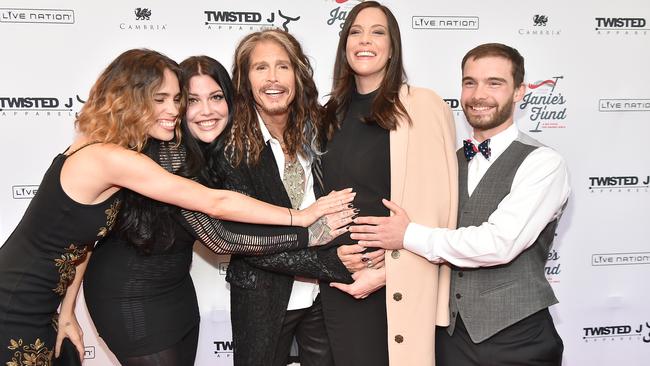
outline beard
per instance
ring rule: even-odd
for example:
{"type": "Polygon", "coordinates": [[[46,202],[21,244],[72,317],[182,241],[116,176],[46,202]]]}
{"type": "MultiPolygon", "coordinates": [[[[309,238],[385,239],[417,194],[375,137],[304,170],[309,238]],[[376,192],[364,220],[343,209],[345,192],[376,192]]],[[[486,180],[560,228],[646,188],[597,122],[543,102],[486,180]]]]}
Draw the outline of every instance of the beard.
{"type": "MultiPolygon", "coordinates": [[[[464,113],[469,124],[476,130],[483,131],[495,128],[507,121],[513,114],[514,106],[514,100],[512,96],[508,101],[502,105],[497,105],[493,114],[489,116],[483,116],[477,117],[470,115],[467,111],[470,107],[466,105],[463,106],[464,113]]],[[[474,103],[479,106],[483,104],[478,103],[474,103]]]]}

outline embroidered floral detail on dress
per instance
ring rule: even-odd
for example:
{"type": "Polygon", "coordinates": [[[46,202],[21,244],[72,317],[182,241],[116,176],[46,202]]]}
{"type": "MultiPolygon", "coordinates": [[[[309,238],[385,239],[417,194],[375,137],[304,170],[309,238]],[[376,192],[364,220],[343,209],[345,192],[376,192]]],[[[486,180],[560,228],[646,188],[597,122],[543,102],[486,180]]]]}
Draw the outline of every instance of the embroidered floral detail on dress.
{"type": "Polygon", "coordinates": [[[100,228],[97,236],[104,238],[113,227],[122,202],[118,199],[113,202],[109,208],[105,210],[107,217],[106,221],[106,225],[100,228]]]}
{"type": "Polygon", "coordinates": [[[15,351],[10,361],[6,362],[6,366],[49,366],[52,358],[52,353],[38,337],[33,344],[25,345],[22,339],[15,340],[11,339],[8,348],[10,350],[15,351]]]}
{"type": "Polygon", "coordinates": [[[74,279],[76,272],[76,266],[78,262],[82,261],[88,251],[88,247],[86,246],[78,247],[71,243],[70,245],[60,257],[61,258],[54,259],[55,264],[58,269],[60,279],[58,285],[53,291],[61,296],[65,295],[65,293],[69,285],[74,279]]]}

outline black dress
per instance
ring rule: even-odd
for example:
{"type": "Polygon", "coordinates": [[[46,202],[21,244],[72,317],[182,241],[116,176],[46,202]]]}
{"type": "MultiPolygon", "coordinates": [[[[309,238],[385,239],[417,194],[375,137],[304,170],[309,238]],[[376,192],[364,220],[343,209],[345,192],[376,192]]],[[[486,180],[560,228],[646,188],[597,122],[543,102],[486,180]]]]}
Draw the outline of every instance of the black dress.
{"type": "Polygon", "coordinates": [[[63,190],[60,180],[61,170],[68,156],[61,154],[55,158],[45,175],[36,193],[19,224],[0,250],[0,365],[50,365],[56,338],[55,326],[58,306],[76,272],[76,264],[84,258],[88,249],[111,229],[119,209],[120,201],[117,193],[100,204],[81,204],[70,198],[63,190]]]}
{"type": "MultiPolygon", "coordinates": [[[[389,211],[381,202],[382,198],[390,198],[390,155],[389,132],[376,124],[363,122],[362,117],[369,115],[372,99],[376,92],[364,95],[353,93],[347,113],[341,123],[341,127],[334,135],[323,158],[323,172],[325,191],[338,190],[351,186],[357,194],[354,201],[355,208],[360,209],[359,216],[389,216],[389,211]]],[[[387,326],[385,296],[385,287],[379,290],[362,300],[357,300],[345,293],[324,284],[320,286],[326,326],[337,366],[377,366],[388,365],[387,326]]],[[[333,240],[333,245],[343,245],[355,243],[347,233],[333,240]]]]}
{"type": "MultiPolygon", "coordinates": [[[[203,214],[171,207],[174,212],[174,241],[171,246],[155,245],[150,254],[140,254],[132,244],[123,239],[118,231],[113,232],[99,244],[93,252],[84,279],[84,295],[89,312],[99,334],[119,360],[158,353],[177,344],[190,332],[198,328],[199,312],[195,290],[190,274],[193,243],[198,239],[215,253],[225,254],[236,253],[258,254],[271,253],[306,247],[309,239],[305,228],[239,224],[227,228],[218,220],[203,214]]],[[[175,171],[185,161],[183,150],[176,150],[173,145],[162,143],[158,162],[169,171],[175,171]]],[[[196,351],[196,340],[191,348],[196,351]]]]}

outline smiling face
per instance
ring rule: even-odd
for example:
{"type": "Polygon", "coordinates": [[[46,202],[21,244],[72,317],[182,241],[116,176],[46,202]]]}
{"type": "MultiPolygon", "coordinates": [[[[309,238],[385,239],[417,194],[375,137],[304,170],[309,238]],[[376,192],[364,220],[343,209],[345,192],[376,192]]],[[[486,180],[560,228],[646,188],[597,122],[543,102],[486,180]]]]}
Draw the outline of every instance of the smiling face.
{"type": "Polygon", "coordinates": [[[504,57],[487,56],[476,59],[468,59],[463,69],[463,75],[461,99],[461,104],[469,124],[473,127],[475,136],[478,135],[484,139],[490,138],[513,124],[514,105],[523,98],[525,90],[524,84],[515,86],[512,71],[512,62],[504,57]]]}
{"type": "Polygon", "coordinates": [[[295,97],[295,75],[294,68],[287,53],[284,48],[277,43],[272,41],[262,41],[256,45],[250,55],[250,68],[248,71],[248,77],[250,84],[252,93],[259,113],[264,120],[271,118],[288,117],[289,108],[295,97]]]}
{"type": "Polygon", "coordinates": [[[357,85],[357,89],[362,93],[367,93],[373,91],[378,88],[382,81],[386,72],[386,68],[391,52],[391,46],[386,15],[381,9],[372,7],[361,10],[354,20],[347,36],[346,49],[346,58],[348,63],[355,74],[355,80],[357,85]]]}
{"type": "Polygon", "coordinates": [[[224,97],[224,93],[220,85],[211,77],[207,75],[197,75],[190,78],[188,92],[188,104],[186,114],[186,118],[189,129],[193,136],[205,143],[210,143],[216,139],[223,131],[227,125],[229,112],[227,103],[224,97]]]}
{"type": "Polygon", "coordinates": [[[148,133],[150,137],[163,141],[168,141],[174,138],[176,125],[179,113],[180,101],[181,96],[179,82],[177,77],[170,69],[165,69],[164,71],[162,84],[154,94],[153,98],[154,104],[154,111],[155,123],[149,128],[148,133]]]}

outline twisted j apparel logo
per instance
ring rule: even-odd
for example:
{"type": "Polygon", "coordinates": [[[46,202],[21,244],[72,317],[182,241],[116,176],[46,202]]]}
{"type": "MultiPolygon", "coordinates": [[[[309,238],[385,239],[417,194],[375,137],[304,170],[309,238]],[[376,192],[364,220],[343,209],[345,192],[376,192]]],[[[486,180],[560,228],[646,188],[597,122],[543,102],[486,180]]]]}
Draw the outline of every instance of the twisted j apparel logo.
{"type": "Polygon", "coordinates": [[[277,11],[277,18],[275,12],[271,12],[268,16],[263,16],[261,12],[218,11],[208,11],[207,9],[204,13],[206,17],[205,25],[208,29],[221,30],[246,30],[255,31],[274,28],[281,28],[286,31],[290,31],[288,25],[292,22],[298,21],[301,17],[299,16],[290,16],[281,10],[277,11]]]}

